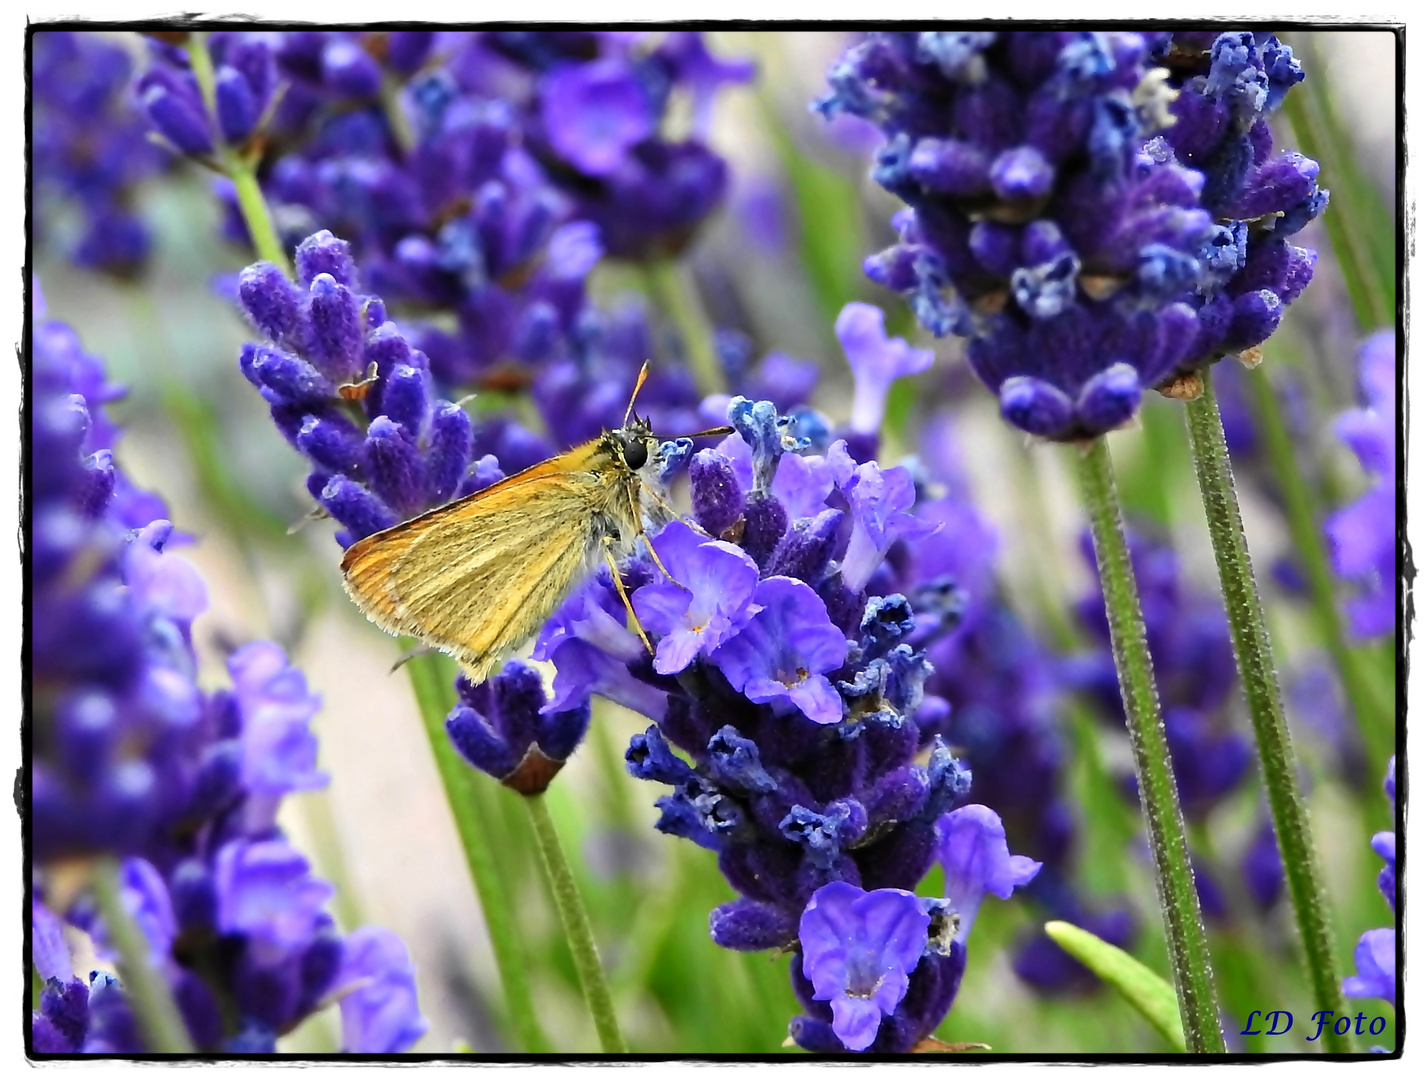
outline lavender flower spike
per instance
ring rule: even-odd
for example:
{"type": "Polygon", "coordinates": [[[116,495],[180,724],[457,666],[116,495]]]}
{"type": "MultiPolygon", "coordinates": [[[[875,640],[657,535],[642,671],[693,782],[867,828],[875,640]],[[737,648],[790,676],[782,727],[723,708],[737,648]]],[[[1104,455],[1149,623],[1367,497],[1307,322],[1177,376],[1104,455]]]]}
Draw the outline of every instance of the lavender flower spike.
{"type": "Polygon", "coordinates": [[[840,880],[817,889],[804,911],[799,926],[799,939],[803,949],[803,975],[814,985],[814,999],[830,1001],[833,1015],[832,1028],[848,1049],[859,1052],[872,1045],[884,1016],[891,1016],[908,991],[910,973],[916,968],[927,946],[927,933],[931,919],[915,895],[905,890],[886,888],[868,892],[840,880]]]}

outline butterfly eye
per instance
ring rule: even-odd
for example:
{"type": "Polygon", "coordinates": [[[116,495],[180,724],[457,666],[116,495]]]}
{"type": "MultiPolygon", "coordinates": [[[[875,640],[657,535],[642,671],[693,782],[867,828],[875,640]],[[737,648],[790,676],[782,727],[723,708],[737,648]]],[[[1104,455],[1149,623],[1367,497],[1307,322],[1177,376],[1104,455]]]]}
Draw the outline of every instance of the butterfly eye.
{"type": "Polygon", "coordinates": [[[622,449],[623,456],[626,464],[631,470],[638,470],[646,464],[648,457],[648,447],[644,440],[631,439],[624,442],[622,449]]]}

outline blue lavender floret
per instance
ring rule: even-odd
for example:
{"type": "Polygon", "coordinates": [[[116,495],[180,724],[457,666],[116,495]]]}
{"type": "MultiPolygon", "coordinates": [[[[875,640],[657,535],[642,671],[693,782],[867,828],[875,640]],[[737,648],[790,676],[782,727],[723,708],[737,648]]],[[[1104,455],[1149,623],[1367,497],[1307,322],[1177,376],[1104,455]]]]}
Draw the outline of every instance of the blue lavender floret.
{"type": "Polygon", "coordinates": [[[36,196],[41,210],[34,218],[42,243],[53,215],[47,208],[53,200],[74,208],[79,215],[78,235],[66,239],[67,254],[76,264],[124,277],[137,273],[145,264],[151,245],[150,231],[136,210],[135,189],[139,182],[163,168],[168,156],[144,137],[146,122],[126,96],[132,67],[127,50],[95,33],[41,30],[33,35],[32,78],[33,107],[32,148],[36,196]]]}
{"type": "Polygon", "coordinates": [[[49,867],[105,854],[121,858],[120,897],[145,934],[155,968],[169,984],[194,1046],[206,1052],[273,1052],[276,1040],[323,1004],[340,1001],[347,1051],[394,1052],[408,1048],[427,1027],[416,1006],[412,968],[404,945],[389,931],[368,927],[343,938],[325,908],[332,893],[275,824],[283,797],[326,785],[309,724],[320,703],[279,647],[266,641],[242,645],[227,658],[232,689],[204,692],[197,684],[191,624],[207,607],[206,588],[193,567],[169,551],[175,536],[160,501],[133,488],[109,452],[119,433],[102,411],[117,392],[67,328],[46,319],[41,299],[34,338],[33,474],[35,615],[32,670],[36,689],[31,814],[37,877],[33,911],[35,966],[47,983],[31,1027],[38,1052],[133,1054],[144,1050],[124,988],[106,973],[77,978],[61,932],[61,919],[89,933],[100,959],[112,966],[115,951],[87,893],[57,914],[45,905],[49,867]]]}
{"type": "MultiPolygon", "coordinates": [[[[1004,418],[1031,434],[1054,439],[1087,439],[1127,422],[1143,394],[1208,360],[1249,348],[1266,338],[1312,273],[1313,255],[1283,241],[1324,207],[1313,163],[1295,155],[1270,159],[1256,118],[1282,98],[1293,60],[1277,42],[1249,48],[1239,70],[1257,72],[1276,87],[1259,98],[1235,90],[1226,48],[1217,81],[1193,80],[1175,98],[1153,54],[1165,50],[1164,39],[1135,32],[875,32],[846,52],[829,71],[832,92],[814,106],[827,117],[848,113],[878,124],[886,140],[875,161],[872,178],[909,205],[893,219],[901,242],[864,262],[869,278],[904,295],[920,322],[936,335],[966,336],[971,368],[1000,399],[1004,418]],[[1257,139],[1244,169],[1212,185],[1176,133],[1192,126],[1169,108],[1203,96],[1257,139]]],[[[1206,146],[1224,141],[1223,123],[1206,136],[1206,146]]]]}

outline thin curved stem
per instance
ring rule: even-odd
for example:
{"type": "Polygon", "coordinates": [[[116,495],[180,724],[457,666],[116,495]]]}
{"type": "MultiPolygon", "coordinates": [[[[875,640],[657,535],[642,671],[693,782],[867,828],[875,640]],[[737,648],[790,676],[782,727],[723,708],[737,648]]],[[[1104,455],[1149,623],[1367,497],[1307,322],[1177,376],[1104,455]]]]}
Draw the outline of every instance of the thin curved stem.
{"type": "MultiPolygon", "coordinates": [[[[1237,664],[1246,695],[1275,833],[1305,957],[1314,1008],[1343,1015],[1344,999],[1334,968],[1334,947],[1307,810],[1298,789],[1294,754],[1284,714],[1270,642],[1246,540],[1210,370],[1202,372],[1203,394],[1186,403],[1186,416],[1194,462],[1228,615],[1237,664]]],[[[1326,1051],[1340,1053],[1353,1051],[1350,1038],[1325,1031],[1326,1051]]]]}
{"type": "MultiPolygon", "coordinates": [[[[292,276],[292,267],[274,227],[271,215],[257,178],[254,160],[218,139],[218,165],[234,186],[241,214],[259,257],[279,267],[288,278],[292,276]]],[[[189,34],[185,47],[209,117],[216,118],[216,77],[207,45],[207,34],[195,31],[189,34]]]]}
{"type": "Polygon", "coordinates": [[[196,1052],[166,980],[150,961],[149,944],[138,924],[123,903],[119,861],[110,855],[95,860],[92,883],[101,918],[117,953],[120,980],[139,1026],[144,1046],[153,1053],[190,1054],[196,1052]]]}
{"type": "Polygon", "coordinates": [[[1109,449],[1103,435],[1077,456],[1079,478],[1091,523],[1114,655],[1134,758],[1139,793],[1155,868],[1155,878],[1187,1049],[1191,1053],[1224,1053],[1225,1047],[1214,990],[1210,958],[1190,861],[1176,785],[1171,766],[1130,554],[1123,530],[1109,449]]]}
{"type": "Polygon", "coordinates": [[[528,963],[517,931],[513,905],[485,825],[490,816],[482,814],[483,793],[475,788],[481,777],[460,756],[448,737],[445,720],[454,702],[450,664],[438,653],[424,653],[413,658],[406,666],[481,907],[503,989],[509,1023],[521,1047],[528,1052],[547,1053],[553,1050],[535,1014],[528,973],[528,963]]]}
{"type": "Polygon", "coordinates": [[[619,1028],[610,991],[598,954],[588,919],[572,873],[563,851],[543,793],[536,793],[523,799],[536,835],[542,863],[573,957],[578,977],[604,1053],[616,1054],[629,1053],[619,1028]]]}

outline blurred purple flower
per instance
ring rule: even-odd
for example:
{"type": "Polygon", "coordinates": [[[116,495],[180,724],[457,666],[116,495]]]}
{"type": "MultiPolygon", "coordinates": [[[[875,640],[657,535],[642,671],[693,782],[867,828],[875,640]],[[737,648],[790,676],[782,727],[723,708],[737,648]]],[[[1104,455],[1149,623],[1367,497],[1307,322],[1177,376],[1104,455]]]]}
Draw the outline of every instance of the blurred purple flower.
{"type": "Polygon", "coordinates": [[[405,946],[395,934],[382,928],[364,927],[349,935],[343,942],[341,967],[334,979],[342,1023],[344,1053],[398,1054],[409,1048],[428,1030],[429,1025],[419,1012],[416,997],[415,974],[405,946]]]}
{"type": "Polygon", "coordinates": [[[1356,974],[1344,980],[1342,990],[1346,997],[1377,997],[1393,1005],[1397,1005],[1397,988],[1396,933],[1392,927],[1366,931],[1356,946],[1354,954],[1356,974]]]}
{"type": "Polygon", "coordinates": [[[1336,434],[1352,449],[1374,482],[1360,500],[1330,516],[1325,525],[1331,561],[1341,578],[1360,584],[1364,591],[1347,605],[1352,635],[1365,639],[1390,633],[1396,625],[1397,573],[1396,338],[1393,331],[1381,331],[1370,338],[1360,351],[1360,382],[1366,407],[1343,414],[1335,425],[1336,434]]]}

